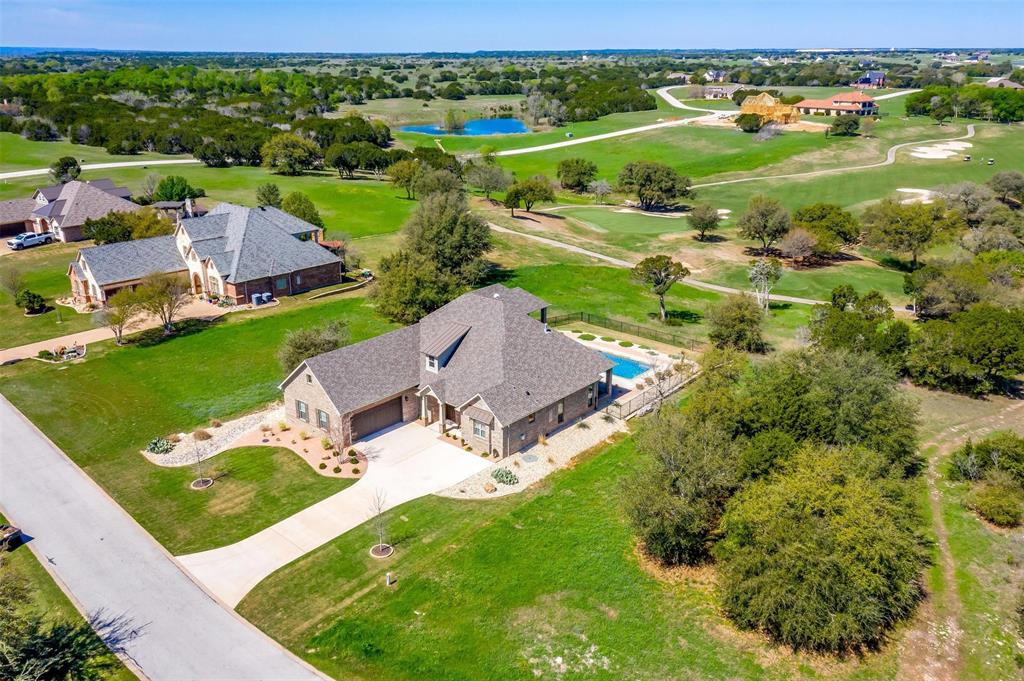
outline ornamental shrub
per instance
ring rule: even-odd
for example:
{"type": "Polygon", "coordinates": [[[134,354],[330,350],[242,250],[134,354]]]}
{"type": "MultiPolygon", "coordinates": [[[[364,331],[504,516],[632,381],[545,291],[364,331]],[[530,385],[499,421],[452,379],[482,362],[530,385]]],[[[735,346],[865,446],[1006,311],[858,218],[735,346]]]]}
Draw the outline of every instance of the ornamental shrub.
{"type": "Polygon", "coordinates": [[[323,462],[321,462],[318,467],[319,467],[320,470],[324,470],[327,468],[327,464],[323,462]]]}
{"type": "Polygon", "coordinates": [[[174,444],[166,439],[161,437],[153,439],[147,446],[147,450],[151,453],[160,455],[169,453],[173,449],[174,444]]]}
{"type": "Polygon", "coordinates": [[[517,484],[519,480],[517,476],[513,472],[506,468],[497,468],[492,471],[491,475],[498,483],[510,486],[517,484]]]}
{"type": "Polygon", "coordinates": [[[336,466],[333,468],[333,472],[336,474],[340,474],[342,469],[341,468],[340,466],[336,466]]]}
{"type": "Polygon", "coordinates": [[[349,463],[354,465],[354,464],[358,463],[358,458],[355,456],[350,456],[348,460],[349,463]]]}
{"type": "Polygon", "coordinates": [[[579,336],[579,340],[588,341],[594,340],[596,337],[595,335],[588,333],[584,333],[580,335],[579,336]]]}
{"type": "Polygon", "coordinates": [[[212,435],[207,431],[203,429],[197,429],[193,434],[194,439],[198,441],[206,441],[212,439],[212,435]]]}
{"type": "Polygon", "coordinates": [[[1024,491],[1006,471],[994,470],[987,474],[984,481],[975,487],[967,498],[967,506],[993,524],[1003,527],[1017,527],[1024,517],[1024,491]]]}

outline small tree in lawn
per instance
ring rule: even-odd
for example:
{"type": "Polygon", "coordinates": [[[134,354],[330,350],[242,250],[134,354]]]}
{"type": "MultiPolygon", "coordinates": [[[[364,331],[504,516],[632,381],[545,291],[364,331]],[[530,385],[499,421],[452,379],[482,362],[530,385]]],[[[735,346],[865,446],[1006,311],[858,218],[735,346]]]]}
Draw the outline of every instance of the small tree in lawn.
{"type": "Polygon", "coordinates": [[[659,302],[660,319],[664,322],[668,317],[664,299],[673,284],[689,275],[689,270],[682,264],[674,261],[668,255],[655,255],[644,259],[633,268],[632,277],[637,281],[650,287],[653,293],[658,296],[659,302]]]}
{"type": "Polygon", "coordinates": [[[410,158],[408,159],[400,160],[388,167],[387,172],[392,184],[396,187],[404,189],[406,193],[406,198],[411,200],[416,197],[414,193],[416,181],[423,170],[423,164],[418,160],[410,158]]]}
{"type": "Polygon", "coordinates": [[[603,204],[612,190],[611,184],[605,180],[594,180],[588,184],[587,191],[594,196],[598,203],[603,204]]]}
{"type": "Polygon", "coordinates": [[[929,204],[921,203],[902,203],[891,198],[870,206],[865,210],[862,220],[865,227],[865,240],[869,245],[911,255],[911,268],[917,269],[919,255],[931,247],[963,231],[967,225],[956,211],[948,211],[943,201],[939,200],[929,204]]]}
{"type": "Polygon", "coordinates": [[[745,238],[762,242],[762,253],[766,253],[770,247],[790,230],[791,224],[791,217],[778,200],[762,195],[750,198],[747,210],[738,220],[739,233],[745,238]]]}
{"type": "Polygon", "coordinates": [[[54,183],[63,184],[69,182],[78,178],[81,172],[81,167],[78,161],[74,157],[68,156],[63,156],[56,160],[50,167],[50,176],[54,183]]]}
{"type": "Polygon", "coordinates": [[[856,114],[842,114],[835,119],[830,128],[830,133],[834,135],[843,136],[851,136],[856,135],[861,125],[861,117],[856,114]]]}
{"type": "Polygon", "coordinates": [[[716,231],[720,227],[721,216],[716,208],[710,204],[704,203],[695,205],[687,216],[687,221],[690,227],[698,232],[698,241],[704,241],[708,232],[716,231]]]}
{"type": "Polygon", "coordinates": [[[505,205],[514,211],[520,200],[527,211],[531,211],[535,203],[554,201],[555,197],[550,181],[542,174],[522,181],[517,181],[510,187],[506,198],[510,195],[514,196],[515,205],[505,205]]]}
{"type": "Polygon", "coordinates": [[[25,281],[24,276],[21,270],[15,267],[7,267],[0,271],[0,286],[12,299],[16,298],[18,293],[25,288],[25,281]]]}
{"type": "Polygon", "coordinates": [[[392,547],[385,543],[386,523],[384,514],[387,509],[386,500],[386,492],[382,489],[377,489],[372,496],[370,503],[370,510],[373,526],[377,534],[378,543],[372,548],[373,554],[379,557],[390,555],[392,547]]]}
{"type": "Polygon", "coordinates": [[[273,183],[266,183],[258,186],[256,190],[256,201],[258,206],[271,206],[277,208],[281,208],[282,203],[282,199],[279,187],[273,183]]]}
{"type": "Polygon", "coordinates": [[[41,295],[23,287],[17,294],[15,298],[15,302],[17,306],[23,308],[25,312],[30,314],[42,312],[46,308],[45,299],[41,295]]]}
{"type": "Polygon", "coordinates": [[[180,277],[167,274],[151,274],[144,278],[136,291],[142,309],[157,317],[161,322],[165,335],[169,335],[173,330],[173,324],[180,310],[188,303],[188,287],[180,277]]]}
{"type": "Polygon", "coordinates": [[[772,258],[761,258],[754,261],[748,272],[749,279],[753,287],[758,303],[766,312],[769,308],[771,290],[782,276],[782,266],[778,259],[772,258]]]}
{"type": "Polygon", "coordinates": [[[495,163],[472,163],[466,172],[467,183],[483,191],[485,198],[490,199],[492,193],[506,190],[512,183],[511,175],[495,163]]]}
{"type": "Polygon", "coordinates": [[[116,345],[122,345],[124,332],[135,324],[143,312],[141,301],[135,291],[128,289],[122,289],[107,300],[106,308],[100,312],[99,317],[101,323],[113,332],[116,345]]]}
{"type": "Polygon", "coordinates": [[[562,187],[575,192],[583,192],[596,177],[598,170],[597,165],[592,161],[582,158],[568,158],[560,161],[557,167],[557,176],[562,187]]]}

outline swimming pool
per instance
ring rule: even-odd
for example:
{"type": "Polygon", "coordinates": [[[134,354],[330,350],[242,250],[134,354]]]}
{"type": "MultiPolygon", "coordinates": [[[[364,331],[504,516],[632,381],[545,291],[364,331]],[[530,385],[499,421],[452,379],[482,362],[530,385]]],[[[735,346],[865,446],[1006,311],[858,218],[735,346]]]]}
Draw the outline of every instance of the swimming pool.
{"type": "Polygon", "coordinates": [[[401,131],[433,135],[480,136],[485,135],[526,133],[531,131],[521,120],[513,118],[495,118],[493,119],[475,119],[466,121],[464,129],[457,131],[448,131],[439,125],[411,125],[402,127],[401,131]]]}
{"type": "Polygon", "coordinates": [[[612,370],[613,376],[617,376],[627,379],[634,379],[652,368],[650,365],[610,353],[602,351],[602,355],[614,363],[612,370]]]}

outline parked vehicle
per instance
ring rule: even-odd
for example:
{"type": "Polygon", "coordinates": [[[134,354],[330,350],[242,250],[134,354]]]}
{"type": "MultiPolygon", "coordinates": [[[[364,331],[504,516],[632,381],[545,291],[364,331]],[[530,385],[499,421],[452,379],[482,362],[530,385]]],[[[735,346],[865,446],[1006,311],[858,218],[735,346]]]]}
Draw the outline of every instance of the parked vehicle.
{"type": "Polygon", "coordinates": [[[26,232],[17,235],[5,243],[13,250],[20,250],[30,247],[45,244],[50,244],[53,240],[53,235],[48,232],[40,233],[26,232]]]}
{"type": "Polygon", "coordinates": [[[21,543],[22,538],[20,529],[9,525],[0,523],[0,551],[11,550],[21,543]]]}

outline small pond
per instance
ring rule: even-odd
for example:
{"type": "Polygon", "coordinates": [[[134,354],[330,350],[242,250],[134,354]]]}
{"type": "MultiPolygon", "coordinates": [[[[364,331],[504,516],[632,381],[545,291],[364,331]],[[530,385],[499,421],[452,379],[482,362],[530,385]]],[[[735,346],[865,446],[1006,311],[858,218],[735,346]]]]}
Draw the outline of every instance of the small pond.
{"type": "Polygon", "coordinates": [[[490,118],[488,119],[474,119],[466,121],[464,129],[457,131],[446,131],[440,124],[403,126],[400,130],[407,132],[436,135],[480,136],[487,135],[527,133],[531,131],[521,120],[514,118],[490,118]]]}

